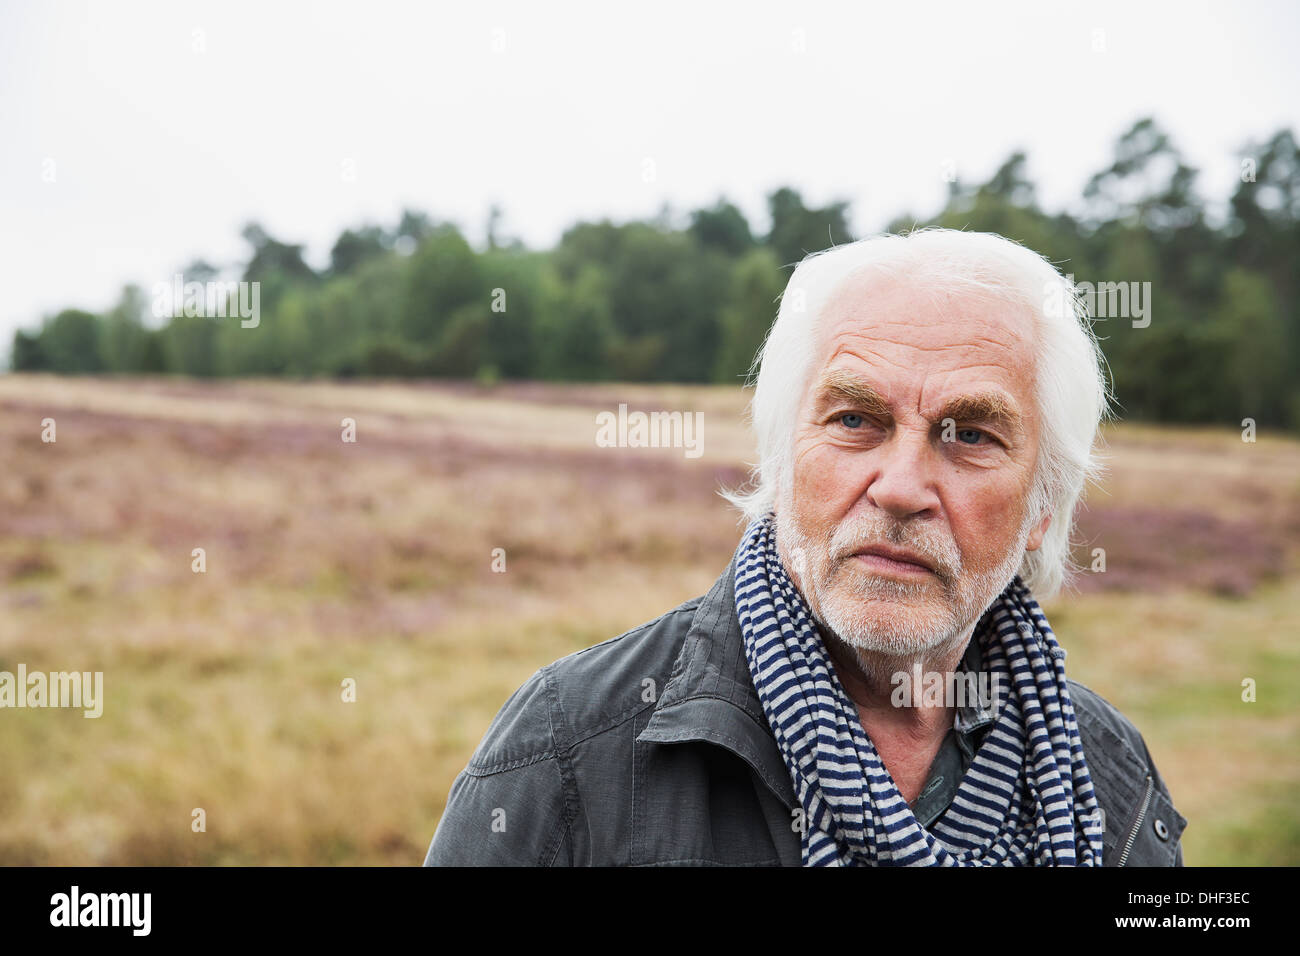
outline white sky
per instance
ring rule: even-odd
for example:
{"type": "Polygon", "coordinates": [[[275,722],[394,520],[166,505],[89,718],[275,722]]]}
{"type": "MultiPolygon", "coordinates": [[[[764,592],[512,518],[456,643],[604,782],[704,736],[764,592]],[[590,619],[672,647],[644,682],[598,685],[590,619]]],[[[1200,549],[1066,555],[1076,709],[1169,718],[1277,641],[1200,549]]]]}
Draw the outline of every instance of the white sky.
{"type": "Polygon", "coordinates": [[[849,198],[856,235],[877,230],[898,213],[930,216],[942,203],[946,160],[966,183],[985,180],[1013,149],[1025,148],[1042,203],[1051,210],[1074,207],[1087,177],[1110,162],[1114,139],[1136,118],[1152,112],[1201,174],[1202,194],[1221,201],[1237,182],[1236,150],[1283,127],[1300,128],[1300,5],[1296,3],[808,3],[383,3],[7,2],[0,6],[0,355],[7,355],[13,331],[63,307],[107,308],[127,280],[149,288],[197,256],[224,266],[246,257],[241,224],[256,218],[278,239],[307,243],[309,260],[320,267],[340,229],[368,220],[391,224],[405,204],[457,222],[478,245],[490,202],[504,206],[503,233],[547,246],[578,218],[652,216],[666,200],[680,213],[728,195],[764,230],[766,193],[789,183],[811,204],[849,198]],[[654,161],[655,179],[642,181],[646,158],[654,161]]]}

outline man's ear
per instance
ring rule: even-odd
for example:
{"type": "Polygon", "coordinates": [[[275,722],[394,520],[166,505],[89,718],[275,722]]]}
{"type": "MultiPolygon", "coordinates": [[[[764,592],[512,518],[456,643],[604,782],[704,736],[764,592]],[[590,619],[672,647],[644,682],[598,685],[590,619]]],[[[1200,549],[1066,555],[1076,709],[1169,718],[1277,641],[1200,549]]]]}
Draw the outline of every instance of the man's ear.
{"type": "Polygon", "coordinates": [[[1031,531],[1025,547],[1025,551],[1034,551],[1040,548],[1047,529],[1050,524],[1051,516],[1049,511],[1038,523],[1031,531]]]}

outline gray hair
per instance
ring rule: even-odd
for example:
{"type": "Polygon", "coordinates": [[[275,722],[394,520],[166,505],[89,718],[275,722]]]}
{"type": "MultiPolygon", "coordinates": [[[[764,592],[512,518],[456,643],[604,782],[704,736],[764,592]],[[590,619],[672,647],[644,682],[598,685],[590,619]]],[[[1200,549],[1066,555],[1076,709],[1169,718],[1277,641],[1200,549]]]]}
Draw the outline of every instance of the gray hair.
{"type": "Polygon", "coordinates": [[[1101,422],[1111,416],[1104,359],[1090,325],[1087,310],[1072,283],[1045,258],[1019,244],[995,234],[931,228],[900,235],[880,235],[837,246],[805,257],[797,266],[782,296],[776,318],[749,372],[754,391],[749,416],[757,441],[759,460],[752,468],[749,491],[725,490],[721,493],[752,522],[775,509],[779,489],[791,487],[795,422],[817,358],[819,323],[826,303],[846,280],[867,271],[923,283],[932,291],[987,296],[1029,309],[1037,326],[1036,398],[1041,422],[1039,450],[1026,514],[1038,518],[1050,512],[1052,518],[1040,548],[1026,553],[1018,574],[1039,600],[1050,600],[1078,569],[1069,559],[1075,509],[1087,482],[1099,479],[1104,467],[1095,449],[1101,422]]]}

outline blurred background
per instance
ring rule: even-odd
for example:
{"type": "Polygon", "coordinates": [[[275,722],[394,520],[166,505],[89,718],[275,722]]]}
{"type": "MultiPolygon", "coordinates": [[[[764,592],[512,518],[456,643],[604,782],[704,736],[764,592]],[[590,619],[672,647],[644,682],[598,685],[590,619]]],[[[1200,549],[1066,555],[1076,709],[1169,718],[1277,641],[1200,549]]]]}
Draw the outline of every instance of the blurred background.
{"type": "Polygon", "coordinates": [[[1079,511],[1077,588],[1045,607],[1077,678],[1111,700],[1139,726],[1183,816],[1188,865],[1300,864],[1300,149],[1297,145],[1297,9],[1289,3],[928,5],[923,13],[883,4],[671,4],[619,9],[593,4],[26,4],[0,7],[0,358],[0,671],[103,671],[104,713],[0,708],[0,864],[409,864],[421,862],[451,784],[502,702],[540,665],[623,632],[706,590],[729,560],[742,528],[716,491],[742,483],[755,452],[744,422],[746,374],[794,265],[807,253],[876,233],[933,225],[1002,233],[1044,254],[1079,283],[1137,283],[1150,321],[1096,315],[1121,418],[1104,433],[1109,472],[1079,511]],[[703,454],[598,444],[597,417],[628,408],[703,413],[703,454]]]}

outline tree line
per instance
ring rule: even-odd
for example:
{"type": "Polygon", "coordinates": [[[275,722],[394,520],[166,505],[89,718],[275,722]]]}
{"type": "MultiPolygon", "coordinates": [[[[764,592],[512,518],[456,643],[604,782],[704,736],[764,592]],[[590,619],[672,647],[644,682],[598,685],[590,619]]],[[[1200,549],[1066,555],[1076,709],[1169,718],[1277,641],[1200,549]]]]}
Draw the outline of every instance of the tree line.
{"type": "MultiPolygon", "coordinates": [[[[500,209],[490,210],[485,247],[473,249],[457,225],[408,209],[393,226],[366,225],[344,230],[332,247],[328,268],[315,271],[303,258],[303,247],[279,240],[254,223],[242,231],[250,251],[239,281],[259,284],[257,323],[171,302],[161,323],[156,319],[158,290],[127,286],[114,306],[101,314],[70,308],[13,337],[13,370],[69,373],[172,373],[201,377],[263,376],[420,377],[586,381],[742,382],[774,316],[779,296],[794,266],[807,253],[850,240],[848,202],[809,207],[797,190],[782,186],[767,197],[770,227],[761,235],[725,196],[677,220],[667,208],[650,221],[576,223],[547,251],[499,236],[500,209]]],[[[1113,162],[1087,180],[1079,215],[1042,210],[1022,152],[1016,152],[984,183],[973,186],[951,175],[944,209],[928,220],[903,216],[885,226],[891,233],[928,225],[1000,233],[1042,253],[1080,282],[1150,282],[1150,323],[1097,318],[1096,324],[1123,416],[1153,421],[1239,423],[1242,418],[1300,431],[1300,153],[1289,129],[1241,150],[1239,179],[1225,210],[1211,209],[1196,192],[1198,171],[1188,166],[1167,133],[1150,117],[1136,122],[1115,144],[1113,162]]],[[[214,283],[220,270],[199,260],[180,270],[185,282],[214,283]]]]}

